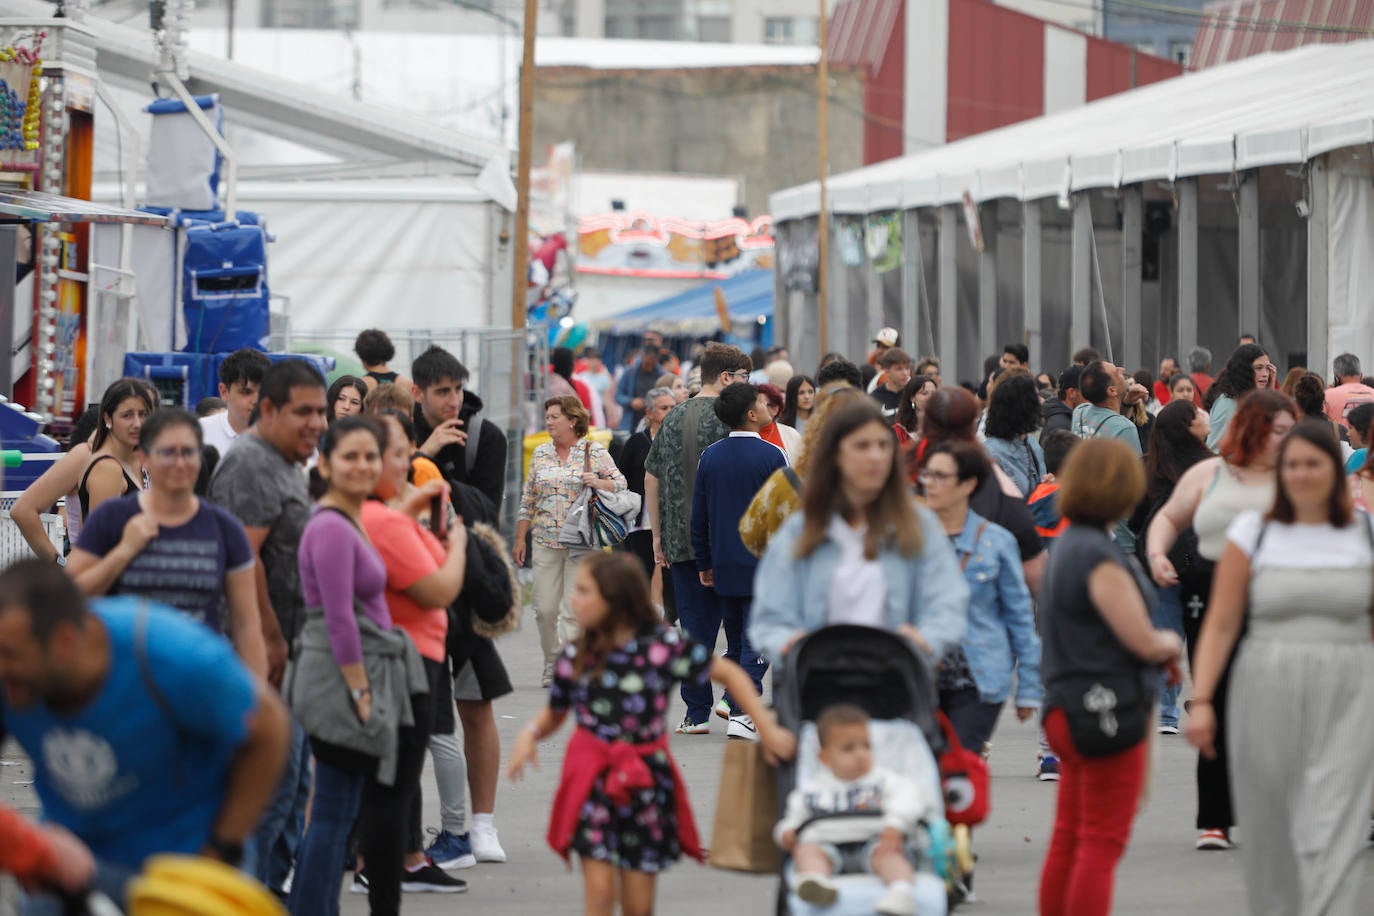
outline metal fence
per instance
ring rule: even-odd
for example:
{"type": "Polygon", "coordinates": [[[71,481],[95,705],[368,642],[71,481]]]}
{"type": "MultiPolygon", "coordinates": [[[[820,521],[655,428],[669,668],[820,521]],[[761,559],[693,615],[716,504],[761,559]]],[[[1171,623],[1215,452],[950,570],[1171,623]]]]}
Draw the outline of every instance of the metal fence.
{"type": "MultiPolygon", "coordinates": [[[[35,557],[34,553],[25,540],[18,527],[11,518],[10,511],[20,494],[16,493],[0,494],[0,568],[6,567],[24,558],[35,557]]],[[[66,530],[61,517],[55,514],[41,514],[40,518],[48,536],[60,555],[66,530]]]]}
{"type": "MultiPolygon", "coordinates": [[[[414,359],[434,344],[452,353],[471,374],[465,388],[479,395],[484,403],[483,417],[498,425],[508,438],[505,498],[500,508],[503,534],[509,539],[514,533],[522,480],[524,435],[542,424],[542,406],[547,394],[548,343],[546,333],[506,328],[435,328],[400,330],[385,329],[397,351],[391,367],[406,376],[414,359]]],[[[358,364],[352,348],[362,328],[303,331],[284,328],[275,329],[270,348],[273,352],[319,353],[334,356],[343,370],[349,363],[358,364]]]]}

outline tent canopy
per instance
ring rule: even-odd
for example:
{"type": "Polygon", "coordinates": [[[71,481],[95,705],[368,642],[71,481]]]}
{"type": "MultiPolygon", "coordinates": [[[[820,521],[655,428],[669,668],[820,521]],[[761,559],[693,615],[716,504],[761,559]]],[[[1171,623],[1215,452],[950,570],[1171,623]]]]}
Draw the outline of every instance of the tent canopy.
{"type": "MultiPolygon", "coordinates": [[[[1048,115],[837,176],[828,181],[829,208],[836,213],[863,213],[957,203],[966,191],[979,201],[1007,198],[1026,200],[1061,197],[1072,192],[1304,162],[1331,150],[1374,142],[1374,40],[1342,44],[1325,44],[1257,56],[1160,82],[1061,113],[1048,115]]],[[[771,198],[772,215],[779,222],[817,214],[819,186],[814,182],[775,193],[771,198]]]]}
{"type": "Polygon", "coordinates": [[[652,324],[657,328],[679,328],[684,331],[693,330],[702,325],[718,326],[714,291],[719,288],[724,296],[731,317],[735,322],[771,320],[774,307],[774,273],[770,270],[749,270],[724,280],[707,282],[685,291],[633,309],[595,323],[598,328],[622,330],[652,324]]]}

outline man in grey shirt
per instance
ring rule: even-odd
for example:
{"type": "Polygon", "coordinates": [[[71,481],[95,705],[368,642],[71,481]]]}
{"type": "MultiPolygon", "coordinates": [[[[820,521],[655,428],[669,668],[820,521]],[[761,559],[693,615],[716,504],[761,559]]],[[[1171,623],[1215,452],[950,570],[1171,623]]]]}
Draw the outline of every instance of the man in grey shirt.
{"type": "MultiPolygon", "coordinates": [[[[311,504],[303,464],[315,451],[327,424],[324,378],[305,360],[289,359],[274,364],[263,377],[260,393],[256,425],[235,440],[215,470],[208,496],[241,521],[257,558],[257,590],[264,637],[267,647],[269,680],[279,688],[290,645],[303,624],[303,603],[297,554],[301,535],[311,515],[311,504]]],[[[256,876],[272,890],[279,890],[291,865],[299,837],[299,826],[310,791],[307,738],[296,725],[283,778],[256,831],[256,876]]]]}

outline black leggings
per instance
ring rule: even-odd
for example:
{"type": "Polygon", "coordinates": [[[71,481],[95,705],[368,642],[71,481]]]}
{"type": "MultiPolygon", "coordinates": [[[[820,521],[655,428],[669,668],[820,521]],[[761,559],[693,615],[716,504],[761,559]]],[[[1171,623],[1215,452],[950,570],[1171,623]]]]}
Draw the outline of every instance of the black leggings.
{"type": "MultiPolygon", "coordinates": [[[[1229,764],[1226,745],[1226,704],[1233,653],[1216,685],[1212,701],[1216,724],[1216,732],[1214,740],[1215,758],[1210,760],[1198,754],[1196,780],[1198,801],[1196,827],[1200,830],[1218,829],[1229,830],[1235,823],[1229,777],[1229,764]]],[[[1210,569],[1205,574],[1190,578],[1183,586],[1180,596],[1183,606],[1183,622],[1190,671],[1193,670],[1197,642],[1207,611],[1205,604],[1210,593],[1212,575],[1210,569]]]]}
{"type": "Polygon", "coordinates": [[[359,823],[359,851],[365,858],[369,889],[369,903],[371,916],[397,916],[400,910],[404,858],[411,850],[411,822],[413,807],[418,802],[421,779],[433,716],[432,699],[429,694],[416,694],[411,697],[416,726],[400,728],[396,777],[393,786],[383,786],[373,778],[367,779],[362,792],[359,823]]]}

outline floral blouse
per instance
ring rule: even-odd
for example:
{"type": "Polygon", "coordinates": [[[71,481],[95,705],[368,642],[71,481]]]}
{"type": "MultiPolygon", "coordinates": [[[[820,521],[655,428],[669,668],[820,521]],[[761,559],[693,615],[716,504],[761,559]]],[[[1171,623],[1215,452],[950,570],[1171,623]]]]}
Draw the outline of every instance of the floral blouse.
{"type": "Polygon", "coordinates": [[[558,534],[570,507],[583,490],[584,457],[589,447],[591,469],[599,478],[614,480],[616,492],[627,489],[627,481],[604,446],[583,437],[570,450],[566,462],[560,462],[554,443],[540,444],[533,453],[522,494],[518,520],[530,521],[534,543],[559,549],[558,534]]]}

